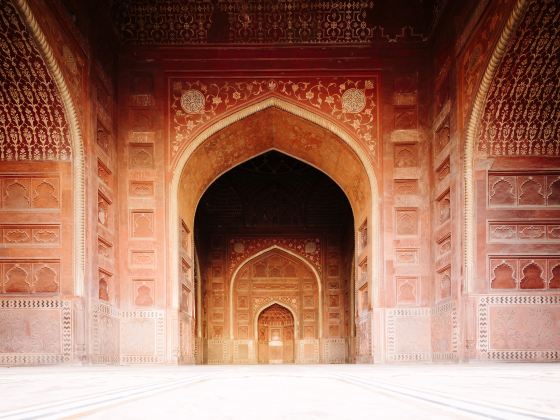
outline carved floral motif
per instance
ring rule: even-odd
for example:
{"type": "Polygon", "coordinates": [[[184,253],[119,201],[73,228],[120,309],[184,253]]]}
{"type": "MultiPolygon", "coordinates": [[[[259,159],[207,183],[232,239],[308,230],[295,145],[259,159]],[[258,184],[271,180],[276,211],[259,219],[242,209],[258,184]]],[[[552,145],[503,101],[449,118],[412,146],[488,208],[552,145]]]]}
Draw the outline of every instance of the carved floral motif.
{"type": "Polygon", "coordinates": [[[231,250],[229,254],[229,272],[231,273],[246,259],[250,256],[260,251],[274,246],[278,246],[290,250],[303,257],[316,268],[317,272],[321,273],[321,241],[317,238],[296,239],[292,238],[234,238],[230,240],[230,246],[231,250]],[[244,250],[236,253],[235,248],[244,250]],[[309,246],[310,242],[314,244],[314,247],[309,246]]]}
{"type": "Polygon", "coordinates": [[[269,79],[241,80],[192,80],[172,79],[171,106],[172,122],[171,126],[172,156],[176,154],[201,131],[221,116],[240,109],[245,105],[273,95],[292,102],[335,121],[357,137],[375,158],[377,151],[377,80],[375,76],[367,79],[349,79],[337,78],[315,79],[269,79]],[[197,99],[195,108],[194,95],[195,90],[203,95],[197,99]],[[187,96],[192,98],[186,102],[187,96]]]}
{"type": "Polygon", "coordinates": [[[22,20],[10,2],[3,2],[1,7],[0,24],[0,66],[0,160],[16,161],[41,160],[71,160],[71,147],[69,135],[69,128],[64,112],[64,108],[55,83],[51,76],[43,59],[22,20]]]}
{"type": "Polygon", "coordinates": [[[534,0],[529,2],[526,14],[520,22],[492,81],[481,122],[477,148],[491,156],[560,156],[560,129],[556,123],[559,117],[560,101],[560,79],[558,75],[560,60],[558,56],[558,40],[560,36],[560,7],[555,0],[534,0]]]}

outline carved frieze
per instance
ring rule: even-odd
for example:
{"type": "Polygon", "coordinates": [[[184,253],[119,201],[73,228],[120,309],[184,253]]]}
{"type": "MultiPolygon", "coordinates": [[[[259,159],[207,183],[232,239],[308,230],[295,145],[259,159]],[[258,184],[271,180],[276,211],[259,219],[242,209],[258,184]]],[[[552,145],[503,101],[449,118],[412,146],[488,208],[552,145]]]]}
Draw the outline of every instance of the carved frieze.
{"type": "Polygon", "coordinates": [[[246,80],[222,79],[196,80],[174,79],[170,80],[171,90],[171,110],[172,120],[170,137],[172,142],[171,152],[173,157],[199,133],[222,115],[241,109],[246,105],[271,96],[279,97],[334,121],[355,135],[370,153],[376,159],[378,134],[377,105],[377,75],[367,78],[344,79],[340,78],[288,79],[262,79],[246,80]]]}

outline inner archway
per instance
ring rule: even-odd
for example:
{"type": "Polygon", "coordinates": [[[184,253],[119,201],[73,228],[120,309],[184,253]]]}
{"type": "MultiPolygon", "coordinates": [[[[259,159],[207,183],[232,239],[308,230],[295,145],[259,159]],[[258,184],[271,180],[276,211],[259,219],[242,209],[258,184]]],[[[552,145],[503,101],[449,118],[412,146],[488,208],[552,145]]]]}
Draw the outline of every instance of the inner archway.
{"type": "Polygon", "coordinates": [[[206,351],[201,360],[207,363],[308,363],[349,362],[353,317],[352,268],[354,256],[352,209],[343,191],[325,174],[303,162],[277,151],[268,151],[232,168],[211,184],[199,202],[194,225],[194,237],[200,272],[200,316],[202,320],[201,338],[206,351]],[[283,311],[289,311],[289,317],[282,316],[282,326],[272,319],[283,311]],[[230,358],[224,357],[224,343],[232,349],[230,358]],[[340,353],[320,351],[335,346],[340,353]],[[268,312],[270,305],[277,305],[268,312]]]}
{"type": "Polygon", "coordinates": [[[274,303],[263,310],[258,317],[258,362],[261,364],[271,364],[294,363],[294,318],[291,312],[286,308],[276,303],[274,303]]]}
{"type": "MultiPolygon", "coordinates": [[[[170,302],[179,308],[180,342],[180,358],[183,362],[212,363],[231,363],[250,355],[256,361],[256,347],[238,346],[232,330],[233,325],[227,308],[231,306],[230,292],[224,284],[223,310],[209,314],[204,313],[204,301],[209,298],[202,289],[207,280],[202,268],[208,255],[215,255],[214,248],[219,241],[212,241],[208,235],[195,235],[195,214],[202,201],[202,196],[230,170],[268,152],[278,152],[322,174],[337,188],[348,205],[350,225],[347,241],[356,252],[345,254],[344,260],[338,264],[329,264],[328,258],[321,257],[321,282],[329,282],[324,277],[328,267],[335,272],[343,265],[349,269],[351,285],[345,290],[352,309],[356,298],[362,302],[359,313],[350,310],[345,319],[356,319],[349,324],[347,338],[329,338],[327,332],[335,332],[337,328],[328,325],[327,319],[336,320],[336,315],[330,315],[320,307],[320,321],[325,324],[325,333],[320,333],[314,342],[301,343],[302,349],[296,346],[297,354],[320,355],[325,361],[338,362],[356,361],[373,362],[371,339],[372,306],[377,297],[379,263],[378,208],[377,183],[370,163],[366,160],[357,143],[333,123],[310,112],[274,98],[241,110],[217,122],[197,136],[181,155],[172,179],[172,194],[177,197],[177,204],[170,204],[171,230],[171,278],[181,279],[178,284],[169,282],[170,302]],[[221,323],[217,329],[207,327],[210,317],[221,323]],[[200,241],[201,236],[211,245],[205,250],[200,241]]],[[[233,269],[224,262],[212,267],[212,272],[230,278],[233,269]]],[[[336,304],[337,298],[330,296],[326,285],[319,299],[336,304]]],[[[320,358],[309,357],[299,362],[318,363],[320,358]]],[[[271,216],[273,220],[281,221],[283,216],[277,214],[271,216]]],[[[271,197],[282,196],[281,187],[271,197]]]]}

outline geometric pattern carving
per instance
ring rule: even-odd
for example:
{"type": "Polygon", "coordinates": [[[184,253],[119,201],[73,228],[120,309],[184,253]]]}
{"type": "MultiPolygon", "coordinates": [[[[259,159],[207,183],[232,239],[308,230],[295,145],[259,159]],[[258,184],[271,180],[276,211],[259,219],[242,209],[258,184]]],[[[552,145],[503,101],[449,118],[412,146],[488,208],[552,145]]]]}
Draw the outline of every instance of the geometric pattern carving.
{"type": "Polygon", "coordinates": [[[493,207],[505,207],[530,206],[534,207],[547,206],[556,206],[560,205],[560,173],[554,172],[549,172],[545,174],[527,173],[508,173],[490,172],[488,175],[488,189],[489,205],[493,207]]]}
{"type": "Polygon", "coordinates": [[[372,333],[372,311],[367,311],[356,318],[356,357],[358,361],[372,361],[373,350],[372,333]]]}
{"type": "Polygon", "coordinates": [[[478,139],[478,149],[492,156],[560,156],[560,127],[555,123],[558,119],[557,111],[560,106],[560,79],[558,75],[558,48],[557,41],[560,37],[560,10],[555,0],[533,0],[528,2],[527,10],[511,39],[490,86],[481,121],[478,139]]]}
{"type": "Polygon", "coordinates": [[[407,209],[396,209],[396,234],[399,236],[411,236],[418,235],[419,222],[418,221],[418,209],[409,208],[407,209]]]}
{"type": "Polygon", "coordinates": [[[171,114],[172,118],[170,137],[172,141],[172,157],[185,145],[210,123],[225,113],[231,113],[248,103],[274,95],[292,102],[313,112],[325,115],[329,119],[333,119],[356,136],[375,158],[376,154],[377,125],[377,77],[373,74],[371,77],[350,79],[342,78],[323,78],[271,79],[267,78],[250,80],[193,80],[177,79],[171,80],[171,114]],[[204,108],[194,114],[183,111],[181,99],[185,93],[194,90],[198,91],[204,95],[204,108]],[[363,104],[346,103],[346,109],[343,97],[350,92],[363,92],[363,104]]]}
{"type": "Polygon", "coordinates": [[[359,252],[361,252],[365,250],[368,244],[367,227],[367,221],[368,220],[364,221],[359,229],[358,233],[359,241],[359,252]]]}
{"type": "Polygon", "coordinates": [[[112,259],[113,257],[113,246],[110,242],[103,238],[98,236],[98,256],[103,258],[112,259]]]}
{"type": "Polygon", "coordinates": [[[429,308],[401,308],[397,309],[391,309],[386,312],[387,352],[387,359],[390,361],[427,361],[431,359],[431,313],[429,308]]]}
{"type": "Polygon", "coordinates": [[[366,104],[366,100],[365,95],[363,90],[351,88],[346,90],[342,95],[342,103],[344,111],[350,113],[357,113],[361,112],[364,108],[366,104]]]}
{"type": "Polygon", "coordinates": [[[451,235],[447,235],[437,240],[436,257],[439,258],[448,254],[451,252],[451,235]]]}
{"type": "Polygon", "coordinates": [[[109,187],[111,187],[112,173],[108,168],[102,161],[98,159],[97,164],[98,174],[98,178],[109,187]]]}
{"type": "Polygon", "coordinates": [[[0,31],[5,37],[1,43],[0,66],[0,136],[0,161],[71,160],[71,146],[69,136],[69,127],[65,117],[63,104],[54,81],[49,73],[48,69],[29,32],[13,5],[9,2],[3,2],[0,17],[0,31]]]}
{"type": "MultiPolygon", "coordinates": [[[[443,9],[439,4],[432,10],[423,6],[423,2],[411,2],[407,11],[407,16],[421,16],[433,14],[433,18],[428,22],[406,19],[406,26],[398,23],[402,22],[391,16],[397,22],[389,27],[382,26],[382,21],[373,10],[375,2],[363,0],[342,2],[334,0],[306,1],[291,0],[278,2],[259,0],[242,2],[235,0],[220,0],[211,2],[206,0],[192,0],[185,2],[174,0],[153,3],[148,0],[121,0],[115,4],[117,28],[121,40],[124,44],[141,45],[194,45],[215,43],[242,44],[280,44],[284,45],[297,44],[357,44],[410,42],[419,43],[427,40],[443,9]]],[[[390,14],[389,10],[383,9],[382,15],[390,14]]]]}
{"type": "Polygon", "coordinates": [[[165,359],[165,315],[164,311],[156,310],[139,310],[135,311],[121,311],[120,332],[121,363],[127,364],[163,363],[165,359]]]}
{"type": "Polygon", "coordinates": [[[135,197],[150,197],[154,195],[154,181],[130,181],[129,192],[130,196],[135,197]]]}
{"type": "Polygon", "coordinates": [[[133,267],[146,267],[153,268],[155,264],[155,251],[151,250],[130,250],[130,265],[133,267]]]}
{"type": "Polygon", "coordinates": [[[432,358],[434,361],[445,360],[457,360],[458,356],[459,342],[459,332],[457,311],[455,302],[451,302],[434,306],[431,311],[432,315],[431,331],[432,353],[432,358]]]}
{"type": "Polygon", "coordinates": [[[114,307],[104,303],[100,302],[94,305],[92,312],[92,363],[111,364],[117,364],[119,361],[119,311],[114,307]]]}
{"type": "Polygon", "coordinates": [[[0,298],[0,365],[24,365],[55,364],[71,361],[73,349],[73,311],[71,302],[52,298],[10,297],[4,296],[0,298]]]}
{"type": "Polygon", "coordinates": [[[560,361],[560,333],[557,320],[560,315],[560,295],[533,295],[529,296],[511,295],[480,296],[478,304],[478,348],[484,359],[510,361],[560,361]]]}
{"type": "Polygon", "coordinates": [[[437,180],[438,182],[443,180],[446,176],[450,174],[450,162],[448,157],[438,168],[437,167],[436,174],[437,180]]]}
{"type": "Polygon", "coordinates": [[[347,362],[348,346],[347,340],[343,338],[329,338],[322,340],[323,347],[323,351],[325,362],[329,364],[342,363],[342,364],[347,362]]]}
{"type": "Polygon", "coordinates": [[[416,106],[394,106],[394,126],[395,130],[402,130],[413,129],[417,128],[417,110],[416,106]]]}
{"type": "Polygon", "coordinates": [[[412,179],[396,179],[394,182],[394,195],[409,195],[418,193],[418,180],[412,179]]]}
{"type": "Polygon", "coordinates": [[[489,256],[490,282],[492,289],[510,289],[514,290],[525,289],[554,289],[560,286],[556,285],[559,273],[557,267],[560,267],[560,256],[541,256],[537,257],[527,256],[489,256]]]}

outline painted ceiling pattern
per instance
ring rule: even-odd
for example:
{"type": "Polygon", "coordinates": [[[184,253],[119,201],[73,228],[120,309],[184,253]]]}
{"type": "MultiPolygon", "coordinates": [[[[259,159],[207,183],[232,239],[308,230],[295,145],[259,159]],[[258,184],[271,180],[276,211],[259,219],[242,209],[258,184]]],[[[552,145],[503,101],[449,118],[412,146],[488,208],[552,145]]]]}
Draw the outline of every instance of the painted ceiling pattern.
{"type": "Polygon", "coordinates": [[[340,1],[334,0],[313,1],[293,0],[197,0],[191,1],[169,0],[121,0],[113,4],[115,24],[124,44],[155,45],[159,44],[172,45],[216,43],[251,44],[259,43],[300,44],[340,44],[382,42],[425,42],[437,22],[445,5],[446,0],[399,0],[395,2],[363,0],[340,1]]]}
{"type": "Polygon", "coordinates": [[[377,154],[378,125],[377,92],[377,77],[347,79],[346,78],[304,79],[297,80],[285,79],[221,80],[195,80],[175,79],[171,81],[171,127],[172,155],[176,156],[197,134],[224,115],[241,109],[249,103],[253,103],[271,96],[279,97],[334,121],[362,142],[375,161],[377,154]]]}
{"type": "Polygon", "coordinates": [[[532,0],[509,45],[490,87],[480,127],[478,142],[478,150],[492,156],[560,156],[560,4],[554,0],[532,0]]]}
{"type": "Polygon", "coordinates": [[[71,156],[71,147],[68,124],[65,118],[63,105],[54,81],[48,71],[47,67],[17,11],[10,2],[2,2],[0,16],[0,161],[49,160],[69,160],[71,156]]]}

